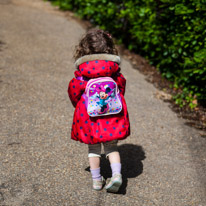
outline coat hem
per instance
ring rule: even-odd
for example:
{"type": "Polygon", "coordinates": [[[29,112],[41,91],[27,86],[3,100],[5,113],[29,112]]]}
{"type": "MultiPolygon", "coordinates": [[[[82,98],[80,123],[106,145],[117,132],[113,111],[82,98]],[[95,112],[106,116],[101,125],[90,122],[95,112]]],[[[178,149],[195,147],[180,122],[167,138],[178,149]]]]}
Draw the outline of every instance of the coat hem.
{"type": "Polygon", "coordinates": [[[109,142],[115,140],[121,141],[122,140],[126,139],[129,135],[128,136],[121,138],[116,138],[109,140],[102,141],[92,142],[88,143],[90,142],[87,143],[79,139],[74,138],[70,138],[73,140],[78,141],[85,144],[90,145],[96,144],[109,142]]]}

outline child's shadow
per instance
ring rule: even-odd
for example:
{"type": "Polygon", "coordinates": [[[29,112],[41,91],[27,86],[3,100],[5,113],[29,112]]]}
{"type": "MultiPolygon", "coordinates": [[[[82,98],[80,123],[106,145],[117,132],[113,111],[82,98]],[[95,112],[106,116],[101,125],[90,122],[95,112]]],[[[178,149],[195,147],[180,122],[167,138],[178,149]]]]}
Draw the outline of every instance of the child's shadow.
{"type": "MultiPolygon", "coordinates": [[[[126,193],[127,182],[128,182],[127,178],[133,178],[139,176],[143,171],[143,166],[142,159],[143,161],[146,157],[145,158],[145,153],[142,147],[138,145],[130,144],[124,144],[119,146],[118,145],[118,149],[120,154],[122,166],[122,171],[123,183],[119,190],[117,194],[121,194],[125,195],[126,193]]],[[[102,155],[101,160],[101,175],[106,179],[110,178],[112,175],[112,174],[109,161],[106,159],[105,155],[102,155]]],[[[89,171],[90,171],[89,167],[88,167],[84,170],[89,171]]]]}

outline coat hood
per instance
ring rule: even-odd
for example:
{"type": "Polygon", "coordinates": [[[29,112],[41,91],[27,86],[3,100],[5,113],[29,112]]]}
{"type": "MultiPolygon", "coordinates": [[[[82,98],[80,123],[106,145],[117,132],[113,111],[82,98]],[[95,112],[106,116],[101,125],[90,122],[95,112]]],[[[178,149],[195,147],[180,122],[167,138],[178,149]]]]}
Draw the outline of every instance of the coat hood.
{"type": "Polygon", "coordinates": [[[119,65],[120,63],[120,57],[115,55],[107,54],[95,54],[91,55],[87,55],[80,58],[75,62],[75,66],[79,70],[75,72],[75,76],[83,76],[89,78],[94,78],[107,76],[111,76],[116,73],[120,71],[119,65]]]}

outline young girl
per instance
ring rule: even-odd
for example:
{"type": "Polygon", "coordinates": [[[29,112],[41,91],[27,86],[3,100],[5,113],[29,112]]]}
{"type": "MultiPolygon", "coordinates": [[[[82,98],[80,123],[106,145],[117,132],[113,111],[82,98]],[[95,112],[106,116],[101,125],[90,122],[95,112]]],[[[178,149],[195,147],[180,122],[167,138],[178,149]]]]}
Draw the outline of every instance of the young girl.
{"type": "MultiPolygon", "coordinates": [[[[103,145],[106,157],[109,159],[112,171],[112,177],[106,187],[107,192],[117,192],[122,184],[121,167],[120,156],[117,147],[117,141],[124,139],[130,134],[130,126],[126,103],[124,97],[126,81],[122,74],[120,72],[120,58],[117,54],[117,51],[114,45],[112,38],[109,33],[99,29],[92,29],[87,32],[78,45],[74,57],[76,61],[75,66],[77,70],[74,73],[76,78],[74,78],[70,81],[68,89],[69,96],[75,109],[73,120],[71,135],[71,138],[82,143],[88,144],[88,154],[91,174],[93,181],[93,189],[97,190],[101,190],[105,181],[100,172],[101,145],[103,145]],[[89,116],[87,110],[84,95],[85,90],[88,80],[101,77],[111,77],[116,83],[119,89],[122,104],[122,108],[121,112],[117,114],[105,115],[93,117],[89,116]]],[[[105,112],[107,109],[108,89],[104,87],[97,89],[99,94],[101,110],[100,114],[105,112]]]]}

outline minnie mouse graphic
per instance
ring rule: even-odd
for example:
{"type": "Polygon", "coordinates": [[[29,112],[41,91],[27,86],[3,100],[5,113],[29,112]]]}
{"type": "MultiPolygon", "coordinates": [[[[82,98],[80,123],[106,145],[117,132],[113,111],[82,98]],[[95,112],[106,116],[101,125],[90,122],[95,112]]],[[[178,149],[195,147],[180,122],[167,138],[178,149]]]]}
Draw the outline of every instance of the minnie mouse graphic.
{"type": "Polygon", "coordinates": [[[96,88],[96,92],[97,91],[99,95],[96,96],[99,98],[99,102],[95,102],[101,107],[101,111],[98,113],[101,114],[106,113],[109,109],[109,104],[105,101],[107,100],[111,97],[111,93],[109,96],[109,94],[111,91],[112,90],[108,87],[105,88],[102,84],[99,88],[96,88]]]}

